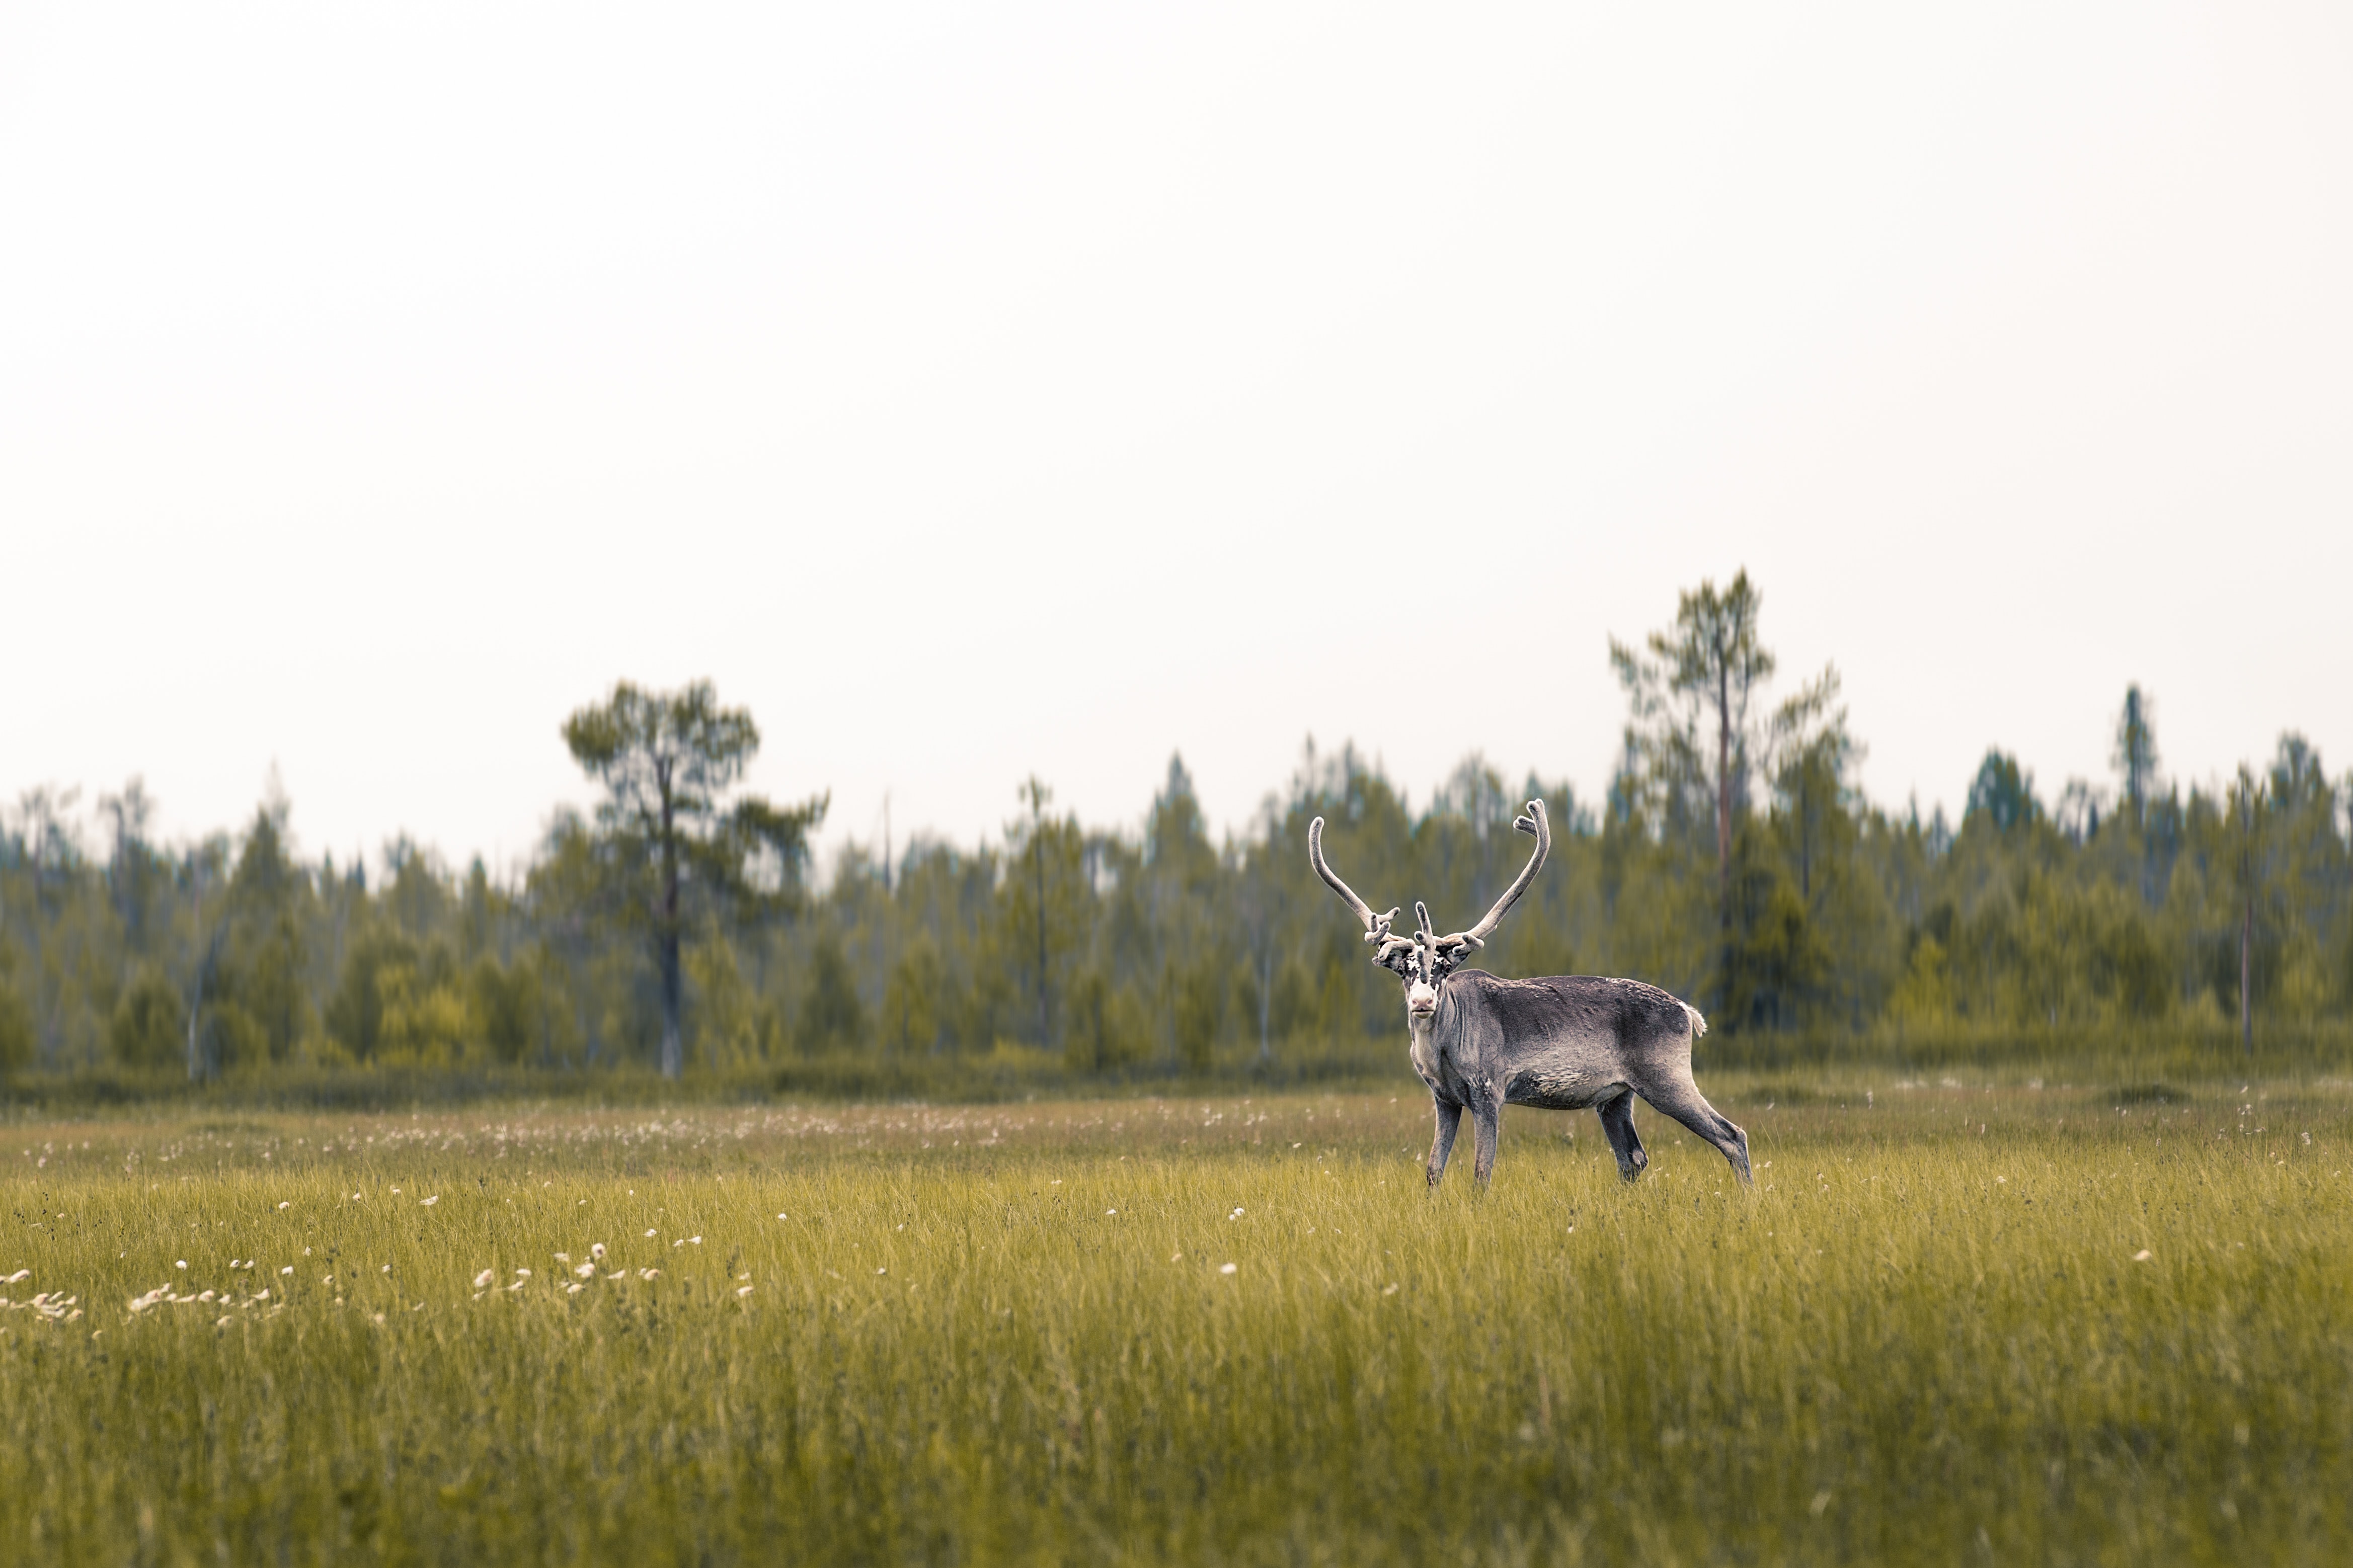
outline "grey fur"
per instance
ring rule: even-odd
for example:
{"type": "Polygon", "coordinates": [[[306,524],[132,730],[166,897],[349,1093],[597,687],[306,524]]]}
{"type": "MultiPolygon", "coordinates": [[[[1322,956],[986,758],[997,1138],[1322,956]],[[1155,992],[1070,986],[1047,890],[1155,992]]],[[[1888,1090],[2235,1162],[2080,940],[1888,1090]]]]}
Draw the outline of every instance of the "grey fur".
{"type": "MultiPolygon", "coordinates": [[[[1439,983],[1436,1010],[1426,1022],[1409,1021],[1416,1066],[1440,1108],[1440,1122],[1466,1109],[1473,1121],[1476,1178],[1482,1184],[1491,1178],[1503,1105],[1522,1104],[1558,1110],[1596,1109],[1625,1180],[1637,1180],[1648,1162],[1632,1125],[1630,1097],[1637,1096],[1718,1149],[1745,1184],[1752,1178],[1746,1132],[1716,1112],[1698,1089],[1691,1069],[1692,1043],[1704,1022],[1697,1011],[1663,990],[1632,980],[1575,975],[1510,981],[1473,969],[1455,971],[1439,983]]],[[[1451,1140],[1442,1135],[1432,1147],[1427,1175],[1433,1185],[1443,1173],[1451,1140]]]]}
{"type": "Polygon", "coordinates": [[[1491,1179],[1504,1104],[1596,1110],[1625,1181],[1636,1181],[1649,1162],[1631,1121],[1631,1097],[1639,1097],[1720,1151],[1744,1184],[1752,1181],[1746,1133],[1716,1112],[1699,1092],[1690,1067],[1693,1040],[1706,1029],[1700,1011],[1658,987],[1630,980],[1575,975],[1511,981],[1457,964],[1493,931],[1532,879],[1550,846],[1541,801],[1514,825],[1540,840],[1528,867],[1485,919],[1469,931],[1434,938],[1426,910],[1417,903],[1418,930],[1412,941],[1388,934],[1388,918],[1377,917],[1327,868],[1321,851],[1321,818],[1310,826],[1311,858],[1319,875],[1349,903],[1380,948],[1374,961],[1395,971],[1406,984],[1411,1063],[1432,1094],[1436,1126],[1426,1177],[1435,1186],[1446,1168],[1463,1110],[1472,1118],[1477,1183],[1491,1179]],[[1413,1003],[1422,987],[1435,993],[1426,1012],[1416,1012],[1413,1003]]]}

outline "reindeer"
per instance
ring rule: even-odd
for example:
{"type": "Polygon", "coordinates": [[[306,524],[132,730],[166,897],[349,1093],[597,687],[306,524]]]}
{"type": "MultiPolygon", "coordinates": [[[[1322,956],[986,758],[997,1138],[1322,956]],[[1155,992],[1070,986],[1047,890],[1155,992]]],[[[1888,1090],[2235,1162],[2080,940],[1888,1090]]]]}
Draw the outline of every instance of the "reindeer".
{"type": "Polygon", "coordinates": [[[1411,937],[1391,933],[1398,909],[1378,916],[1330,868],[1322,851],[1322,817],[1310,824],[1309,847],[1313,868],[1362,922],[1375,962],[1404,981],[1411,1063],[1433,1096],[1436,1127],[1426,1177],[1433,1187],[1441,1180],[1466,1107],[1472,1115],[1476,1139],[1475,1180],[1483,1187],[1492,1176],[1503,1105],[1596,1110],[1624,1182],[1635,1182],[1649,1163],[1631,1120],[1632,1095],[1676,1121],[1722,1152],[1744,1184],[1752,1181],[1746,1134],[1712,1108],[1697,1089],[1691,1069],[1692,1041],[1706,1028],[1701,1012],[1660,988],[1631,980],[1579,976],[1508,980],[1461,964],[1493,933],[1548,858],[1551,837],[1544,802],[1535,799],[1513,826],[1538,840],[1528,864],[1482,920],[1468,931],[1437,936],[1422,902],[1414,904],[1419,927],[1411,937]]]}

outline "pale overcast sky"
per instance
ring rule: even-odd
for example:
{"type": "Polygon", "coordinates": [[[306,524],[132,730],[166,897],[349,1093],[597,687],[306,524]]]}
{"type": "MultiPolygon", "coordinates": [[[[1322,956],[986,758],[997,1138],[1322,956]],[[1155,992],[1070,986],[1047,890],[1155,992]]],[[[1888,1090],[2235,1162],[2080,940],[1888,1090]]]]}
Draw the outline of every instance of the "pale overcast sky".
{"type": "Polygon", "coordinates": [[[1839,664],[1876,799],[1955,807],[1989,743],[2018,752],[2050,798],[2070,774],[2106,781],[2112,721],[2128,680],[2152,692],[2168,773],[2208,780],[2301,727],[2340,773],[2353,758],[2345,608],[2353,542],[2353,12],[2340,5],[1547,6],[503,6],[0,5],[0,798],[48,781],[98,794],[143,773],[172,836],[242,822],[276,763],[305,852],[375,850],[393,832],[512,868],[558,799],[586,797],[556,727],[615,680],[712,679],[764,729],[759,788],[834,794],[828,840],[921,827],[965,842],[1003,824],[1033,770],[1091,824],[1134,823],[1179,749],[1215,821],[1240,829],[1313,735],[1377,755],[1419,803],[1466,751],[1600,790],[1622,717],[1605,648],[1671,619],[1678,588],[1749,569],[1786,672],[1839,664]]]}

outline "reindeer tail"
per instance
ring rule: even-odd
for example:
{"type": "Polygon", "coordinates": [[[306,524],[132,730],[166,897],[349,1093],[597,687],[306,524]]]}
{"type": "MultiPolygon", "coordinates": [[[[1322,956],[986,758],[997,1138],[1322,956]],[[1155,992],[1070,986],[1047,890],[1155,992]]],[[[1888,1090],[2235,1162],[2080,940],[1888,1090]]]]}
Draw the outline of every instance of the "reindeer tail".
{"type": "Polygon", "coordinates": [[[1705,1034],[1707,1026],[1705,1018],[1697,1008],[1685,1002],[1681,1004],[1688,1016],[1691,1026],[1692,1034],[1694,1039],[1705,1034]]]}

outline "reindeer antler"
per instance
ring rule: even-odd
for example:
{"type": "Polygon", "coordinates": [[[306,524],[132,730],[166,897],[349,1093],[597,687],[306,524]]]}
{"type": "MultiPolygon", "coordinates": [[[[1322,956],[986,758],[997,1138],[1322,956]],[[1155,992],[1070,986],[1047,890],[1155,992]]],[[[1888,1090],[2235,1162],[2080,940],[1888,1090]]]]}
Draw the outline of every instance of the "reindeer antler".
{"type": "Polygon", "coordinates": [[[1348,906],[1366,929],[1365,942],[1384,944],[1395,940],[1390,934],[1390,927],[1399,910],[1395,907],[1385,914],[1377,915],[1329,868],[1322,849],[1323,818],[1319,816],[1312,821],[1309,833],[1310,861],[1318,875],[1348,906]]]}
{"type": "Polygon", "coordinates": [[[1459,953],[1481,947],[1533,880],[1547,857],[1551,840],[1545,803],[1537,798],[1527,803],[1525,813],[1514,821],[1515,830],[1535,836],[1538,842],[1526,867],[1484,917],[1471,929],[1436,939],[1436,948],[1459,953]]]}

